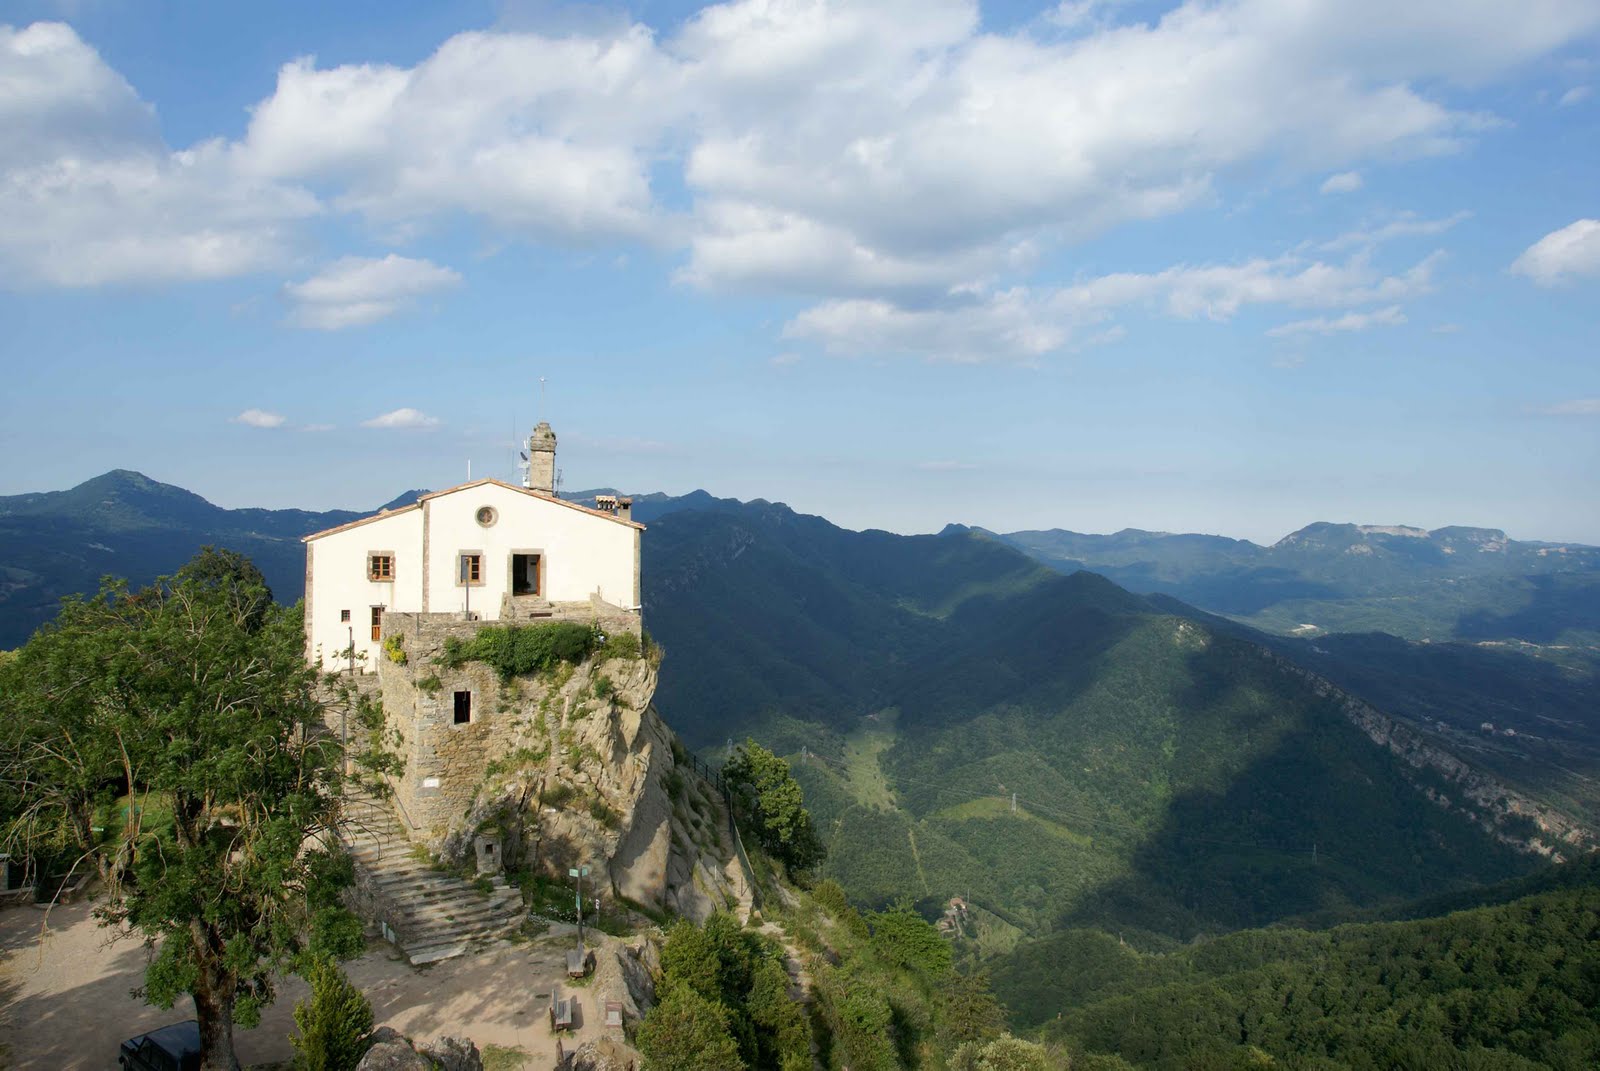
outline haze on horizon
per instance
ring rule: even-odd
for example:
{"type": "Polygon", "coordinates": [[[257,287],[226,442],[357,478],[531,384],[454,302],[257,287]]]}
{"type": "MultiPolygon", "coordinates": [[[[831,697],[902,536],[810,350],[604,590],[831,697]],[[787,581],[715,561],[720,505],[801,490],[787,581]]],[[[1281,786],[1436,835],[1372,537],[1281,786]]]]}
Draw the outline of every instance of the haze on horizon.
{"type": "Polygon", "coordinates": [[[1271,542],[1313,521],[1504,528],[1513,538],[1600,543],[1600,363],[1593,359],[1600,291],[1600,6],[1581,0],[1487,3],[1268,2],[994,4],[736,2],[720,5],[392,4],[383,15],[304,4],[196,11],[22,1],[0,30],[0,347],[8,387],[0,398],[0,495],[65,488],[112,468],[133,468],[231,507],[370,508],[404,489],[514,473],[512,443],[543,413],[560,435],[564,485],[778,500],[850,527],[1193,531],[1271,542]]]}

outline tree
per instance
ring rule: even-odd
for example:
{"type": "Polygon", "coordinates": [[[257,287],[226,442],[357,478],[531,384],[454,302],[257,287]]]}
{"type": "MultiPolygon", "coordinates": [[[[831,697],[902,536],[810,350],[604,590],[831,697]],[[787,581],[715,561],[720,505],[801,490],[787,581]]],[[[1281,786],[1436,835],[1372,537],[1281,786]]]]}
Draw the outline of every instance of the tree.
{"type": "Polygon", "coordinates": [[[688,986],[707,999],[716,1001],[721,999],[720,963],[714,943],[701,928],[686,920],[679,920],[669,931],[661,953],[661,970],[665,978],[688,986]]]}
{"type": "Polygon", "coordinates": [[[0,696],[5,704],[0,721],[0,785],[4,785],[8,846],[27,854],[51,856],[58,847],[70,872],[88,864],[108,878],[112,862],[95,831],[97,812],[114,800],[117,783],[131,778],[130,757],[122,742],[114,706],[108,701],[106,663],[118,641],[122,624],[110,601],[121,589],[113,587],[94,600],[66,599],[56,620],[44,626],[0,668],[0,696]]]}
{"type": "Polygon", "coordinates": [[[741,800],[760,844],[771,855],[791,870],[810,868],[822,860],[825,852],[804,806],[802,788],[793,776],[787,762],[751,739],[737,748],[724,765],[723,774],[730,788],[741,800]]]}
{"type": "Polygon", "coordinates": [[[668,981],[659,1003],[651,1010],[638,1028],[635,1043],[645,1060],[645,1071],[744,1071],[745,1066],[729,1027],[727,1013],[720,1004],[705,998],[688,985],[668,981]]]}
{"type": "Polygon", "coordinates": [[[755,1029],[759,1053],[757,1067],[785,1068],[790,1063],[802,1062],[805,1067],[810,1067],[810,1029],[800,1007],[789,996],[789,976],[777,958],[767,958],[759,961],[754,971],[748,996],[742,1005],[755,1029]]]}
{"type": "Polygon", "coordinates": [[[969,1042],[960,1046],[951,1057],[950,1064],[952,1071],[1057,1071],[1067,1065],[1059,1058],[1052,1058],[1050,1052],[1042,1046],[1006,1035],[985,1043],[969,1042]]]}
{"type": "Polygon", "coordinates": [[[331,958],[317,957],[307,973],[311,988],[309,997],[297,1005],[293,1013],[297,1031],[290,1039],[297,1053],[296,1066],[303,1071],[353,1071],[371,1044],[374,1021],[371,1005],[331,958]]]}
{"type": "Polygon", "coordinates": [[[883,912],[870,915],[868,919],[871,929],[871,945],[885,960],[898,966],[920,972],[931,978],[939,978],[951,972],[953,955],[950,943],[929,923],[916,912],[909,901],[901,900],[883,912]]]}
{"type": "Polygon", "coordinates": [[[183,994],[191,995],[200,1026],[203,1071],[234,1071],[233,1024],[254,1025],[282,970],[307,966],[306,952],[353,953],[360,931],[339,903],[339,891],[351,878],[349,860],[332,842],[341,773],[338,740],[323,730],[313,671],[304,663],[301,609],[277,607],[253,566],[237,555],[205,549],[178,573],[135,593],[109,582],[95,599],[67,608],[64,623],[31,639],[13,666],[46,665],[45,696],[57,680],[82,688],[69,715],[45,715],[27,698],[16,709],[28,723],[21,747],[84,758],[45,767],[23,793],[25,801],[59,800],[34,809],[73,821],[73,803],[96,778],[170,804],[172,828],[155,831],[141,827],[141,807],[129,806],[123,816],[101,921],[136,928],[159,949],[146,971],[143,995],[166,1008],[183,994]],[[86,663],[94,673],[76,676],[86,663]]]}
{"type": "Polygon", "coordinates": [[[938,1000],[941,1039],[946,1050],[952,1050],[966,1042],[985,1042],[1002,1034],[1006,1024],[1006,1013],[993,994],[987,973],[980,971],[968,975],[951,970],[940,982],[938,1000]]]}

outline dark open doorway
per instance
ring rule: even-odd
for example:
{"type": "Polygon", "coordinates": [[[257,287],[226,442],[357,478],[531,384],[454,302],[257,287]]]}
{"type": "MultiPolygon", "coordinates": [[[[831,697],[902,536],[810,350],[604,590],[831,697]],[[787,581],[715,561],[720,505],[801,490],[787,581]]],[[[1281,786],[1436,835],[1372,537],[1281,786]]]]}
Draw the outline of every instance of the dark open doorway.
{"type": "Polygon", "coordinates": [[[542,590],[542,581],[541,572],[542,564],[541,555],[529,553],[513,553],[511,569],[512,591],[513,596],[540,595],[542,590]]]}

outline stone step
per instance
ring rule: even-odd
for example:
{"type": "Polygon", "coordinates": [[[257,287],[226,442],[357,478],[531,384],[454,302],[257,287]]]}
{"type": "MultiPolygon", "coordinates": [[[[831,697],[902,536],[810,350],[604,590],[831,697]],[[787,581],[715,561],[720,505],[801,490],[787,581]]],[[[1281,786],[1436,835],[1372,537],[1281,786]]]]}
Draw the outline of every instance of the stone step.
{"type": "Polygon", "coordinates": [[[437,868],[419,854],[387,801],[361,796],[347,798],[340,833],[350,853],[370,881],[398,945],[413,964],[429,963],[459,955],[512,930],[525,915],[520,891],[510,886],[499,876],[495,876],[487,894],[474,883],[437,868]]]}
{"type": "Polygon", "coordinates": [[[486,929],[509,927],[520,920],[521,910],[519,904],[514,911],[509,904],[462,908],[458,910],[444,909],[404,913],[392,923],[403,936],[415,941],[420,935],[450,933],[465,934],[486,929]]]}
{"type": "Polygon", "coordinates": [[[473,889],[434,888],[410,893],[403,889],[385,888],[384,892],[388,901],[405,910],[416,912],[426,909],[448,908],[458,906],[464,909],[486,903],[508,903],[521,898],[516,893],[486,896],[473,889]]]}

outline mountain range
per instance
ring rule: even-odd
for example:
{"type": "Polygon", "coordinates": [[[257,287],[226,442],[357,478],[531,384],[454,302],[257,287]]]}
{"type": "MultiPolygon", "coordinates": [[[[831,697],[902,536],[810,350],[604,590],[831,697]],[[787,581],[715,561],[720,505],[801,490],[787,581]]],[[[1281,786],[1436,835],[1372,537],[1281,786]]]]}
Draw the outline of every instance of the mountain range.
{"type": "MultiPolygon", "coordinates": [[[[668,654],[655,702],[689,745],[711,752],[749,734],[791,757],[831,848],[829,868],[862,903],[909,895],[933,905],[961,893],[984,911],[983,953],[1071,925],[1117,926],[1154,945],[1200,933],[1367,906],[1512,876],[1534,863],[1525,846],[1564,851],[1527,816],[1465,797],[1462,783],[1377,744],[1346,708],[1351,697],[1380,709],[1427,751],[1463,759],[1484,781],[1585,827],[1600,813],[1600,717],[1594,706],[1596,676],[1579,644],[1567,661],[1528,657],[1531,641],[1510,632],[1504,646],[1413,642],[1392,635],[1272,635],[1248,623],[1253,615],[1318,598],[1338,605],[1408,585],[1421,591],[1467,579],[1506,584],[1593,584],[1594,548],[1521,544],[1484,530],[1415,531],[1315,524],[1269,548],[1210,536],[998,534],[953,525],[935,536],[849,531],[775,503],[694,495],[635,495],[634,516],[650,525],[644,565],[646,623],[668,654]],[[1226,593],[1228,568],[1256,601],[1186,600],[1211,588],[1226,593]],[[1273,583],[1288,600],[1265,600],[1273,583]]],[[[0,647],[20,644],[65,593],[93,590],[104,573],[139,583],[175,568],[206,542],[254,557],[280,598],[297,598],[304,574],[301,535],[363,516],[357,511],[223,510],[186,491],[118,470],[66,491],[0,498],[0,647]]],[[[1493,614],[1545,639],[1583,633],[1514,595],[1493,614]]]]}
{"type": "MultiPolygon", "coordinates": [[[[847,530],[779,504],[694,494],[634,496],[633,516],[648,524],[643,569],[646,626],[665,651],[655,705],[687,745],[716,760],[732,742],[753,736],[788,758],[828,853],[822,868],[862,907],[912,900],[927,917],[943,916],[960,962],[989,969],[1018,1029],[1042,1028],[1094,1067],[1255,1066],[1316,1051],[1333,1066],[1434,1066],[1457,1045],[1502,1049],[1557,1066],[1581,1066],[1589,1050],[1567,1044],[1594,980],[1568,964],[1593,940],[1594,848],[1600,841],[1600,677],[1587,592],[1598,574],[1595,548],[1518,543],[1491,531],[1313,525],[1269,548],[1211,536],[992,532],[952,525],[934,536],[847,530]],[[1482,1030],[1464,1042],[1439,1023],[1461,1002],[1508,1001],[1503,972],[1484,974],[1462,941],[1503,956],[1543,950],[1512,974],[1572,996],[1521,998],[1544,1032],[1482,1030]],[[1371,1012],[1400,1002],[1418,1009],[1415,1023],[1371,1012]],[[1290,1000],[1316,986],[1333,1004],[1290,1000]],[[1445,973],[1413,970],[1420,954],[1445,973]]],[[[359,511],[227,510],[136,473],[115,471],[67,491],[0,498],[0,648],[19,645],[67,593],[94,590],[102,573],[142,582],[176,568],[206,542],[250,554],[282,600],[301,594],[304,534],[363,516],[359,511]]]]}
{"type": "Polygon", "coordinates": [[[1271,632],[1298,635],[1379,630],[1415,640],[1514,641],[1546,648],[1594,647],[1600,643],[1600,548],[1583,545],[1511,540],[1499,529],[1447,527],[1430,531],[1406,526],[1318,523],[1292,533],[1270,546],[1216,536],[1124,530],[1110,535],[1086,535],[1063,530],[1013,532],[995,537],[1062,572],[1091,569],[1136,592],[1165,594],[1271,632]]]}

